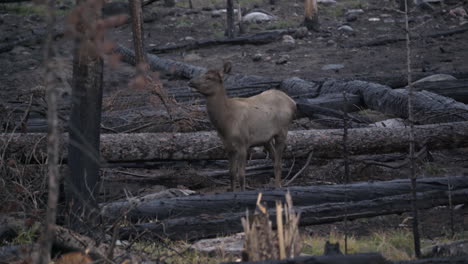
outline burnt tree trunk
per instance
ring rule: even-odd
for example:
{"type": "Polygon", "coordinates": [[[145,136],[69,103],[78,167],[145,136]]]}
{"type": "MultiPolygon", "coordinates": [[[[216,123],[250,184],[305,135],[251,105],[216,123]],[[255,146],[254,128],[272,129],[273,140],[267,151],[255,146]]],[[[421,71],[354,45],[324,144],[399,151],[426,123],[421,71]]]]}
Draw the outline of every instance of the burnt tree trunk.
{"type": "Polygon", "coordinates": [[[234,16],[234,5],[233,0],[227,0],[226,6],[227,14],[227,25],[226,34],[228,38],[234,38],[235,36],[234,16]]]}
{"type": "MultiPolygon", "coordinates": [[[[72,207],[71,214],[72,222],[78,224],[79,215],[83,209],[89,214],[91,211],[91,206],[96,203],[96,196],[100,179],[99,175],[100,161],[100,132],[103,78],[103,61],[97,50],[90,50],[98,48],[90,46],[92,34],[85,34],[85,31],[91,29],[78,26],[83,22],[79,20],[76,28],[82,31],[84,37],[75,39],[75,43],[73,63],[72,104],[69,125],[68,156],[68,164],[70,173],[66,180],[66,184],[67,204],[72,207]]],[[[100,18],[102,12],[98,9],[87,11],[91,18],[86,18],[96,20],[100,18]]],[[[85,0],[78,0],[76,4],[81,4],[85,0]]]]}
{"type": "MultiPolygon", "coordinates": [[[[197,132],[195,133],[150,133],[128,134],[102,134],[101,139],[101,151],[103,158],[109,162],[135,162],[165,160],[202,160],[225,159],[225,153],[222,143],[215,132],[197,132]]],[[[350,155],[371,154],[380,154],[398,152],[406,152],[408,143],[408,128],[403,127],[387,128],[372,127],[352,129],[348,131],[349,138],[348,149],[350,155]]],[[[336,150],[341,148],[343,131],[339,129],[325,129],[323,130],[304,130],[290,131],[288,135],[287,148],[284,154],[284,158],[306,158],[312,150],[314,157],[322,157],[333,158],[340,157],[336,150]]],[[[468,122],[456,122],[433,125],[415,126],[416,141],[419,147],[426,145],[429,150],[441,149],[460,148],[468,146],[468,122]]],[[[0,134],[0,144],[6,144],[5,158],[14,158],[23,162],[32,162],[29,157],[33,156],[40,160],[44,160],[47,145],[43,138],[43,134],[0,134]]],[[[257,159],[265,156],[258,152],[257,159]]],[[[66,133],[61,140],[66,141],[66,133]]],[[[88,154],[85,158],[94,158],[88,154]]],[[[89,147],[89,142],[83,147],[89,147]]],[[[61,151],[65,155],[65,148],[61,151]]],[[[93,162],[99,161],[92,159],[93,162]]]]}
{"type": "MultiPolygon", "coordinates": [[[[168,238],[175,239],[191,240],[235,233],[242,231],[241,218],[245,217],[245,211],[214,214],[213,207],[203,212],[199,212],[195,215],[170,219],[161,220],[157,222],[138,224],[131,227],[124,227],[120,229],[122,238],[127,238],[135,235],[148,229],[148,238],[153,234],[167,236],[168,238]]],[[[300,206],[295,203],[295,210],[300,213],[301,217],[299,225],[303,226],[336,222],[341,221],[346,217],[348,220],[408,212],[412,210],[411,202],[413,198],[409,192],[405,194],[359,201],[347,200],[352,202],[344,202],[344,196],[341,201],[333,203],[327,203],[309,206],[300,206]]],[[[449,201],[448,191],[428,191],[426,192],[418,192],[416,203],[419,209],[427,209],[443,205],[448,205],[449,201]]],[[[462,189],[451,192],[451,202],[459,204],[468,202],[468,189],[462,189]]],[[[270,208],[269,213],[274,227],[275,225],[275,210],[270,208]]],[[[346,190],[342,189],[342,196],[344,192],[353,193],[351,189],[346,190]]],[[[291,193],[292,197],[298,200],[302,198],[291,193]]],[[[250,207],[256,206],[253,200],[250,207]]],[[[233,212],[233,208],[225,207],[224,210],[228,208],[233,212]]],[[[265,195],[269,192],[261,192],[265,195]]],[[[322,193],[323,196],[329,195],[327,194],[322,193]]],[[[409,181],[406,186],[409,188],[409,181]]]]}
{"type": "Polygon", "coordinates": [[[304,3],[305,15],[303,25],[307,27],[308,30],[313,30],[318,32],[319,28],[318,9],[317,0],[305,0],[304,3]]]}
{"type": "MultiPolygon", "coordinates": [[[[119,217],[122,212],[127,212],[127,217],[134,220],[146,217],[151,218],[163,219],[188,216],[186,217],[195,216],[201,214],[218,214],[230,212],[238,212],[245,213],[245,209],[254,209],[256,205],[256,201],[259,191],[247,191],[243,192],[236,192],[207,195],[198,195],[168,199],[145,201],[135,205],[128,201],[114,202],[107,204],[102,207],[102,212],[104,216],[111,218],[119,217]]],[[[262,190],[262,203],[274,208],[276,199],[284,201],[285,194],[289,189],[295,206],[309,206],[327,203],[328,204],[343,202],[345,197],[344,189],[347,189],[348,201],[353,202],[376,199],[398,195],[409,195],[411,190],[410,180],[405,179],[379,182],[362,182],[346,185],[338,185],[316,186],[292,187],[269,190],[262,190]]],[[[426,178],[418,181],[417,192],[440,191],[447,191],[448,178],[426,178]]],[[[455,191],[468,188],[467,177],[453,177],[449,180],[455,191]]]]}
{"type": "Polygon", "coordinates": [[[142,17],[141,12],[142,14],[141,0],[129,0],[129,4],[131,12],[133,40],[137,68],[137,72],[141,73],[144,69],[146,62],[146,52],[144,51],[143,30],[142,25],[143,25],[142,21],[142,17]]]}

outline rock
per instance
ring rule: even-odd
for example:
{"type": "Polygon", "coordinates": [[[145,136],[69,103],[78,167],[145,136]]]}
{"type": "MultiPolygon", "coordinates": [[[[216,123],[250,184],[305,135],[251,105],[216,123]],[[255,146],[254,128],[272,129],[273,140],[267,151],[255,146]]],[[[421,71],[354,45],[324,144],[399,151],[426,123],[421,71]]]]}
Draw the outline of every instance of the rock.
{"type": "Polygon", "coordinates": [[[369,125],[371,127],[391,128],[399,127],[403,127],[406,125],[403,119],[399,118],[395,118],[391,119],[388,119],[380,121],[374,123],[369,125]]]}
{"type": "Polygon", "coordinates": [[[184,61],[189,62],[197,61],[201,60],[201,56],[195,53],[190,53],[186,55],[185,54],[184,61]]]}
{"type": "Polygon", "coordinates": [[[345,13],[345,15],[352,14],[357,14],[355,15],[363,14],[364,12],[364,10],[362,9],[348,9],[345,13]]]}
{"type": "Polygon", "coordinates": [[[309,32],[307,28],[305,27],[301,27],[299,28],[295,31],[293,35],[294,35],[295,38],[301,39],[307,36],[309,32]]]}
{"type": "Polygon", "coordinates": [[[243,249],[243,245],[244,233],[239,233],[232,236],[226,237],[217,238],[200,240],[193,244],[189,247],[190,249],[209,254],[223,254],[227,253],[232,255],[236,255],[240,256],[243,249]]]}
{"type": "Polygon", "coordinates": [[[325,65],[320,69],[325,70],[336,70],[343,69],[345,66],[342,64],[329,64],[325,65]]]}
{"type": "Polygon", "coordinates": [[[283,35],[282,40],[283,43],[291,44],[295,44],[295,41],[293,37],[289,35],[283,35]]]}
{"type": "Polygon", "coordinates": [[[461,7],[454,8],[449,11],[449,13],[450,15],[455,17],[464,18],[468,17],[467,11],[462,7],[460,6],[461,7]]]}
{"type": "Polygon", "coordinates": [[[468,254],[468,240],[460,240],[454,242],[444,243],[426,247],[421,250],[422,256],[427,258],[440,257],[446,257],[463,256],[468,254]]]}
{"type": "Polygon", "coordinates": [[[358,19],[358,15],[353,13],[349,13],[351,14],[347,14],[346,17],[346,21],[348,22],[352,22],[357,20],[358,19]]]}
{"type": "Polygon", "coordinates": [[[223,12],[220,10],[215,10],[211,12],[211,17],[214,18],[221,17],[221,16],[223,12]]]}
{"type": "Polygon", "coordinates": [[[420,79],[414,82],[414,84],[419,83],[426,82],[430,82],[443,81],[458,80],[454,76],[446,74],[434,74],[420,79]]]}
{"type": "Polygon", "coordinates": [[[337,43],[333,40],[331,39],[326,42],[327,44],[327,46],[332,46],[336,44],[337,43]]]}
{"type": "Polygon", "coordinates": [[[252,59],[254,62],[261,61],[263,57],[263,55],[259,53],[256,53],[252,58],[252,59]]]}
{"type": "Polygon", "coordinates": [[[353,28],[347,25],[343,25],[337,28],[339,29],[337,30],[342,31],[349,32],[353,32],[354,30],[353,28]]]}
{"type": "Polygon", "coordinates": [[[290,56],[288,55],[281,55],[279,59],[276,62],[277,66],[278,65],[286,64],[289,60],[290,56]]]}
{"type": "Polygon", "coordinates": [[[317,0],[318,3],[325,5],[332,5],[336,4],[336,0],[317,0]]]}
{"type": "Polygon", "coordinates": [[[270,21],[274,19],[274,17],[270,15],[260,12],[251,12],[253,13],[249,13],[242,17],[242,21],[248,23],[256,23],[270,21]]]}
{"type": "Polygon", "coordinates": [[[11,54],[16,55],[30,55],[29,49],[23,46],[17,46],[13,48],[10,52],[11,54]]]}

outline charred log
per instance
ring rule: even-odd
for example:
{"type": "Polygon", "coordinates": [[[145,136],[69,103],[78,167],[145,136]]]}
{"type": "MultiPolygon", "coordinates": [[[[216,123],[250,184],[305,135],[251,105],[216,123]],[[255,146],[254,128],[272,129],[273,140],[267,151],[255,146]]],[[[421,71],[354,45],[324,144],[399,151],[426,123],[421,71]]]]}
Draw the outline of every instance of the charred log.
{"type": "MultiPolygon", "coordinates": [[[[190,240],[242,232],[241,218],[245,216],[245,212],[235,212],[233,213],[211,214],[202,214],[197,216],[183,217],[172,219],[168,219],[158,222],[139,224],[129,227],[125,227],[121,228],[121,234],[123,238],[127,238],[145,230],[149,231],[148,238],[153,234],[163,234],[163,236],[173,239],[185,239],[190,240]]],[[[349,220],[392,214],[399,214],[411,211],[411,194],[407,193],[401,195],[389,196],[374,199],[349,202],[340,202],[330,203],[308,206],[295,206],[295,208],[301,215],[300,225],[304,226],[342,221],[345,217],[349,220]]],[[[460,189],[462,190],[453,191],[450,198],[447,191],[430,191],[417,193],[417,204],[419,209],[427,209],[448,204],[450,199],[455,203],[464,203],[468,202],[468,189],[460,189]]],[[[269,213],[274,224],[275,211],[271,209],[269,213]]],[[[213,213],[209,209],[207,213],[213,213]]]]}
{"type": "MultiPolygon", "coordinates": [[[[239,192],[208,195],[200,195],[169,199],[144,201],[136,206],[128,201],[116,202],[110,203],[104,206],[102,210],[103,215],[110,218],[119,217],[122,212],[127,212],[127,217],[134,220],[148,217],[149,218],[165,219],[173,217],[189,217],[204,214],[219,214],[233,212],[238,212],[245,213],[245,209],[254,209],[259,191],[248,191],[244,192],[239,192]]],[[[350,202],[356,202],[400,195],[409,195],[411,187],[407,179],[382,182],[363,182],[351,184],[347,186],[341,185],[314,186],[300,187],[288,187],[290,192],[295,206],[309,206],[328,203],[327,204],[344,202],[345,191],[343,190],[348,189],[347,195],[350,202]]],[[[444,178],[427,178],[418,181],[417,192],[439,191],[443,191],[447,190],[448,179],[444,178]]],[[[270,207],[274,207],[276,200],[283,200],[288,189],[262,190],[262,201],[270,207]]],[[[454,187],[454,191],[468,188],[467,177],[451,177],[450,182],[454,187]]]]}

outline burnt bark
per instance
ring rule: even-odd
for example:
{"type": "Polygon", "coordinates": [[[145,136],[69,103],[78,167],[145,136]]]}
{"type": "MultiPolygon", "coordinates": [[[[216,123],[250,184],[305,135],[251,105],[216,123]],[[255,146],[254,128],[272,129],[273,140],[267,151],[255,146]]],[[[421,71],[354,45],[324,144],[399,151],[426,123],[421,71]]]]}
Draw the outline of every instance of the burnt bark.
{"type": "MultiPolygon", "coordinates": [[[[215,214],[212,208],[203,212],[197,212],[197,215],[161,220],[157,222],[138,224],[131,227],[123,227],[120,231],[122,238],[128,238],[146,230],[150,231],[146,238],[150,238],[154,233],[157,237],[161,235],[173,239],[191,240],[235,233],[242,231],[241,218],[245,216],[245,211],[215,214]]],[[[341,201],[330,203],[324,203],[316,205],[302,206],[295,204],[295,210],[301,214],[301,219],[299,225],[303,226],[336,222],[343,221],[345,217],[349,220],[392,214],[399,214],[411,211],[412,207],[411,202],[413,198],[408,189],[406,194],[390,196],[368,200],[354,201],[351,194],[347,204],[342,197],[341,201]]],[[[449,200],[448,191],[428,191],[417,193],[417,199],[416,203],[419,209],[427,209],[448,204],[449,200]]],[[[464,203],[468,202],[468,189],[461,189],[452,192],[451,200],[457,203],[464,203]]],[[[269,213],[274,226],[275,209],[270,209],[269,213]]],[[[292,197],[297,200],[302,198],[291,193],[292,197]]],[[[353,193],[353,189],[347,189],[347,193],[353,193]]],[[[266,196],[270,192],[261,192],[266,196]]],[[[340,192],[345,193],[344,188],[340,192]]],[[[251,206],[256,205],[253,201],[251,206]]],[[[409,181],[406,186],[409,188],[409,181]]],[[[176,211],[179,213],[183,211],[176,211]]]]}
{"type": "MultiPolygon", "coordinates": [[[[168,199],[145,201],[137,205],[132,205],[129,201],[113,202],[102,206],[102,212],[104,216],[111,218],[119,217],[122,212],[127,212],[127,218],[135,220],[146,217],[151,218],[163,219],[179,217],[190,217],[202,214],[211,214],[216,215],[224,213],[236,212],[245,213],[245,209],[254,209],[259,191],[248,191],[207,195],[198,195],[168,199]]],[[[300,207],[316,205],[337,203],[336,207],[341,206],[345,196],[344,190],[347,189],[348,202],[356,202],[394,196],[403,195],[409,196],[411,189],[410,181],[406,179],[379,182],[362,182],[350,184],[346,186],[342,185],[291,187],[280,189],[262,190],[262,202],[273,208],[276,200],[284,200],[286,192],[290,191],[295,206],[300,207]]],[[[427,178],[418,181],[417,192],[443,192],[447,190],[448,178],[427,178]]],[[[455,191],[468,189],[467,177],[452,177],[449,182],[454,186],[455,191]]],[[[330,210],[329,217],[333,216],[330,210]]]]}

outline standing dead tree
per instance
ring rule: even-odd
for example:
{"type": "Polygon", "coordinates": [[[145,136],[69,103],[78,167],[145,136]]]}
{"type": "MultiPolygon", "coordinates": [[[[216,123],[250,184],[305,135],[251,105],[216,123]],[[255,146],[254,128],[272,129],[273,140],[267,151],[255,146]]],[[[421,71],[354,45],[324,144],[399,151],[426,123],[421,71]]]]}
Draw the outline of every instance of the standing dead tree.
{"type": "Polygon", "coordinates": [[[234,16],[234,0],[227,0],[227,21],[226,19],[227,25],[226,34],[228,38],[233,38],[235,35],[234,16]]]}
{"type": "Polygon", "coordinates": [[[48,123],[48,135],[47,139],[48,143],[47,150],[48,178],[48,198],[46,216],[43,225],[43,229],[40,240],[39,257],[37,263],[42,264],[46,264],[50,262],[51,255],[52,241],[54,240],[55,232],[54,226],[56,221],[58,196],[59,196],[59,141],[60,137],[58,129],[58,112],[57,91],[55,81],[56,77],[53,66],[52,50],[54,26],[56,21],[55,4],[55,0],[49,0],[46,2],[47,8],[47,36],[44,49],[45,77],[46,96],[48,109],[47,113],[48,123]]]}
{"type": "Polygon", "coordinates": [[[80,213],[84,210],[88,216],[91,212],[92,205],[96,203],[96,196],[98,191],[100,178],[99,174],[100,160],[100,154],[99,150],[103,76],[103,60],[101,56],[104,28],[100,20],[102,0],[77,0],[78,7],[73,11],[70,21],[74,27],[75,42],[73,64],[72,103],[69,128],[68,163],[70,173],[66,180],[66,188],[67,202],[71,209],[71,225],[81,225],[78,214],[72,213],[80,213]]]}
{"type": "MultiPolygon", "coordinates": [[[[133,41],[135,53],[136,62],[137,66],[137,71],[145,71],[146,67],[146,53],[144,49],[142,21],[142,17],[141,12],[142,14],[141,0],[129,0],[129,4],[131,11],[132,30],[133,34],[133,41]]],[[[140,74],[142,73],[144,72],[140,72],[140,74]]]]}
{"type": "Polygon", "coordinates": [[[318,32],[319,28],[318,9],[317,0],[305,0],[304,2],[305,16],[303,23],[303,25],[307,27],[308,30],[313,30],[318,32]]]}

